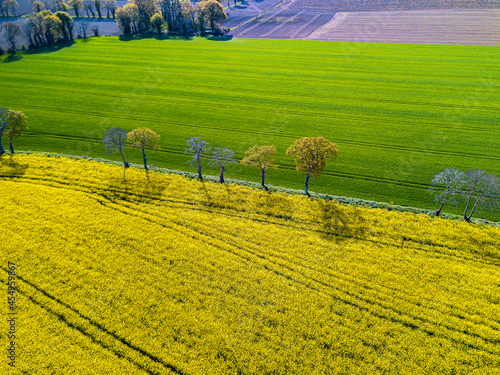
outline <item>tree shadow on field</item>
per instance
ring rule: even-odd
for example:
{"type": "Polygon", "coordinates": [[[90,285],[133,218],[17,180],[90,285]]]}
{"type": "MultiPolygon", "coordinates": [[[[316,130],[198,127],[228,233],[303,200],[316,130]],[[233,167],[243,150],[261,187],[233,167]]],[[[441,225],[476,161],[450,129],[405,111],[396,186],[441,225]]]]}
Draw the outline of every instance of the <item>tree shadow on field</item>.
{"type": "Polygon", "coordinates": [[[167,188],[170,184],[170,181],[166,181],[164,177],[158,173],[153,173],[149,170],[145,170],[146,178],[142,186],[142,191],[140,195],[138,195],[138,201],[142,203],[148,203],[154,200],[160,199],[167,188]]]}
{"type": "Polygon", "coordinates": [[[229,41],[233,39],[233,36],[231,35],[216,36],[212,35],[208,35],[206,38],[207,40],[212,41],[219,41],[217,42],[224,41],[229,41]]]}
{"type": "Polygon", "coordinates": [[[326,201],[319,201],[319,219],[322,230],[322,235],[326,240],[339,242],[351,238],[355,238],[362,239],[366,238],[367,229],[366,221],[357,210],[349,215],[345,213],[341,206],[335,203],[326,201]]]}
{"type": "Polygon", "coordinates": [[[7,177],[11,178],[16,177],[20,177],[24,175],[26,171],[29,166],[28,164],[22,164],[16,161],[14,157],[11,155],[2,154],[4,155],[0,155],[0,177],[7,177]]]}
{"type": "Polygon", "coordinates": [[[8,63],[18,61],[22,59],[26,55],[44,54],[56,52],[64,48],[72,46],[76,42],[72,41],[74,42],[60,43],[56,44],[52,46],[17,51],[16,53],[0,57],[0,61],[3,63],[8,63]]]}
{"type": "Polygon", "coordinates": [[[114,202],[119,201],[129,201],[133,194],[131,184],[127,181],[126,176],[126,172],[127,168],[123,168],[123,178],[118,177],[116,178],[112,176],[107,186],[106,191],[106,198],[107,198],[114,202]]]}
{"type": "Polygon", "coordinates": [[[193,40],[193,36],[169,35],[162,35],[160,38],[157,33],[147,33],[149,34],[129,35],[123,35],[119,36],[119,40],[122,41],[129,41],[146,39],[167,40],[189,41],[193,40]]]}

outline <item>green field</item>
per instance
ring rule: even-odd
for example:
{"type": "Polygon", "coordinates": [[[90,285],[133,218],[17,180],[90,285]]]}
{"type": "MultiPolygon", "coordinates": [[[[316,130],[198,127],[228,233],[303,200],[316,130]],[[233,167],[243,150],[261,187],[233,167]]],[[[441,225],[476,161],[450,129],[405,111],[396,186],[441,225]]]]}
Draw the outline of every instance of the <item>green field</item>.
{"type": "MultiPolygon", "coordinates": [[[[99,37],[51,53],[27,55],[16,61],[0,64],[0,105],[22,111],[29,117],[29,133],[15,144],[21,149],[103,157],[104,148],[100,140],[108,127],[119,127],[129,130],[138,127],[149,127],[160,134],[162,151],[148,152],[150,165],[190,171],[183,151],[186,138],[199,134],[215,146],[226,146],[234,149],[238,158],[242,158],[246,149],[253,145],[276,144],[280,169],[268,171],[269,184],[299,188],[303,187],[303,176],[294,170],[293,160],[285,155],[286,148],[299,138],[306,136],[323,136],[338,144],[339,156],[310,187],[311,191],[376,200],[432,209],[435,205],[426,190],[434,174],[445,168],[481,169],[500,175],[500,156],[498,152],[500,140],[500,72],[498,65],[499,47],[378,44],[236,39],[225,42],[203,40],[142,40],[125,42],[113,37],[99,37]]],[[[228,167],[227,177],[258,181],[259,171],[240,165],[228,167]]],[[[141,162],[140,151],[130,150],[125,153],[131,162],[141,162]]],[[[500,215],[478,212],[478,216],[499,220],[500,215]]],[[[216,174],[215,170],[205,168],[206,173],[216,174]]]]}

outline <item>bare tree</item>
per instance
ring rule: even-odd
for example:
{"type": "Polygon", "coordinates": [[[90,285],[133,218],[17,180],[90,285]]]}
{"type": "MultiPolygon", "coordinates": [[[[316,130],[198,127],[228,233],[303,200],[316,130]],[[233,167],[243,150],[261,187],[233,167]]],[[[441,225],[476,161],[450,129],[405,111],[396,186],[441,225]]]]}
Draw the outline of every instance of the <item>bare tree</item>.
{"type": "Polygon", "coordinates": [[[10,44],[10,48],[12,49],[12,53],[15,53],[16,49],[17,40],[22,36],[22,30],[20,26],[16,24],[11,22],[7,22],[3,27],[5,30],[5,34],[4,36],[7,42],[10,44]]]}
{"type": "Polygon", "coordinates": [[[92,0],[93,3],[98,14],[98,18],[102,18],[101,8],[102,6],[103,5],[101,0],[92,0]]]}
{"type": "Polygon", "coordinates": [[[115,19],[115,12],[117,8],[117,4],[116,0],[104,0],[103,4],[107,11],[107,18],[110,18],[110,13],[113,19],[114,17],[115,19]]]}
{"type": "Polygon", "coordinates": [[[122,129],[117,128],[113,128],[107,130],[106,134],[102,140],[105,146],[106,153],[112,153],[118,151],[122,158],[125,168],[129,168],[129,163],[125,161],[123,150],[127,145],[127,138],[128,132],[122,129]]]}
{"type": "Polygon", "coordinates": [[[85,38],[87,37],[88,27],[88,21],[83,19],[78,22],[77,27],[78,36],[81,37],[85,38]]]}
{"type": "Polygon", "coordinates": [[[227,148],[222,148],[218,147],[213,149],[211,155],[211,159],[210,164],[214,167],[221,167],[219,183],[224,183],[224,178],[223,174],[228,163],[233,162],[238,162],[234,158],[234,151],[227,148]]]}
{"type": "Polygon", "coordinates": [[[97,37],[98,35],[99,37],[99,26],[95,24],[91,26],[91,31],[95,34],[93,35],[97,37]]]}
{"type": "Polygon", "coordinates": [[[481,170],[471,170],[464,174],[462,192],[467,202],[464,212],[464,220],[470,222],[472,215],[477,207],[485,206],[491,208],[498,205],[500,201],[500,187],[498,177],[492,174],[488,174],[481,170]],[[474,199],[475,201],[468,215],[467,212],[471,203],[474,199]]]}
{"type": "Polygon", "coordinates": [[[186,142],[186,146],[185,151],[188,154],[192,154],[193,157],[190,162],[192,166],[197,162],[198,170],[198,178],[202,181],[201,164],[201,158],[207,156],[209,149],[210,145],[199,136],[194,137],[190,137],[186,142]]]}
{"type": "Polygon", "coordinates": [[[95,18],[95,14],[93,10],[93,1],[91,0],[83,0],[83,8],[86,12],[87,13],[87,17],[90,18],[89,12],[89,10],[92,15],[92,18],[95,18]]]}
{"type": "Polygon", "coordinates": [[[457,169],[446,169],[436,175],[432,181],[433,186],[429,188],[430,193],[435,195],[436,202],[441,202],[440,207],[436,211],[435,216],[438,217],[439,216],[446,201],[450,198],[455,200],[456,196],[460,193],[460,189],[462,181],[464,177],[464,172],[457,169]]]}

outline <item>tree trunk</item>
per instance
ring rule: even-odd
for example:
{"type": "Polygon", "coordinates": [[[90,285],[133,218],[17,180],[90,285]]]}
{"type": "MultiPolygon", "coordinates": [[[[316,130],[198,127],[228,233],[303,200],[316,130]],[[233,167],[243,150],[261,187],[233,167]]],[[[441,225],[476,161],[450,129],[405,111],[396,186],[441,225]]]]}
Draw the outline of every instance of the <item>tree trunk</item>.
{"type": "Polygon", "coordinates": [[[142,155],[143,157],[144,167],[147,171],[148,170],[146,156],[145,152],[145,148],[143,146],[142,148],[142,155]]]}
{"type": "Polygon", "coordinates": [[[466,219],[467,222],[470,222],[471,220],[471,218],[477,205],[480,200],[479,198],[478,198],[475,203],[471,210],[470,214],[469,215],[466,219]]]}
{"type": "Polygon", "coordinates": [[[265,168],[262,168],[261,171],[261,183],[263,187],[267,190],[267,187],[265,185],[265,168]]]}
{"type": "Polygon", "coordinates": [[[96,5],[96,9],[98,14],[98,18],[101,19],[102,17],[100,7],[97,7],[96,5]]]}
{"type": "Polygon", "coordinates": [[[200,159],[198,158],[197,157],[198,171],[198,176],[199,180],[202,180],[201,165],[200,159]]]}
{"type": "Polygon", "coordinates": [[[446,201],[447,197],[449,193],[448,191],[445,195],[443,200],[439,208],[438,209],[435,214],[436,217],[439,217],[441,211],[446,201]]]}
{"type": "Polygon", "coordinates": [[[110,16],[110,10],[111,9],[107,8],[107,17],[109,20],[110,16]]]}
{"type": "Polygon", "coordinates": [[[119,150],[124,164],[125,168],[128,168],[129,167],[129,163],[125,161],[125,158],[124,157],[122,148],[120,146],[119,150]]]}
{"type": "Polygon", "coordinates": [[[92,15],[92,18],[95,18],[95,14],[91,8],[89,9],[92,15]]]}
{"type": "Polygon", "coordinates": [[[89,13],[88,8],[85,8],[85,10],[87,14],[87,18],[90,18],[90,14],[89,13]]]}
{"type": "Polygon", "coordinates": [[[222,166],[220,174],[220,181],[218,182],[223,183],[224,183],[224,179],[223,175],[225,167],[223,166],[222,166]]]}
{"type": "Polygon", "coordinates": [[[79,11],[77,7],[75,8],[74,9],[76,18],[79,18],[79,11]]]}
{"type": "Polygon", "coordinates": [[[310,172],[307,172],[305,183],[305,194],[308,195],[309,195],[308,190],[309,180],[310,176],[310,172]]]}
{"type": "Polygon", "coordinates": [[[0,155],[4,154],[5,152],[5,151],[2,144],[1,143],[0,141],[0,155]]]}
{"type": "MultiPolygon", "coordinates": [[[[11,154],[14,154],[14,150],[12,142],[12,139],[10,139],[9,142],[9,146],[11,154]]],[[[472,213],[471,214],[472,216],[472,213]]]]}
{"type": "Polygon", "coordinates": [[[471,192],[466,205],[464,212],[464,220],[468,221],[467,220],[467,212],[470,202],[472,198],[473,192],[471,192]]]}

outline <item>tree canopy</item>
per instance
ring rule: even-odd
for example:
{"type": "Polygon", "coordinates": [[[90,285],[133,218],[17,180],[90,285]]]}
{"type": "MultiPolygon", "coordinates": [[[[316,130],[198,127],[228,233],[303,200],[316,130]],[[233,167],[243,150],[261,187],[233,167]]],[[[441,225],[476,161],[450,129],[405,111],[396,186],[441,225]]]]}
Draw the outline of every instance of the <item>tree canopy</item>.
{"type": "Polygon", "coordinates": [[[255,166],[260,168],[261,172],[261,184],[265,189],[265,172],[268,167],[276,168],[278,167],[275,163],[276,148],[274,145],[270,146],[259,146],[255,145],[247,150],[244,158],[239,162],[243,164],[255,166]]]}
{"type": "Polygon", "coordinates": [[[145,151],[146,148],[154,150],[160,149],[158,143],[160,136],[152,130],[148,128],[137,128],[128,133],[127,138],[131,148],[140,148],[142,151],[144,166],[146,170],[148,169],[145,151]]]}
{"type": "Polygon", "coordinates": [[[13,155],[14,152],[13,143],[13,139],[19,137],[23,135],[23,131],[28,129],[27,124],[27,118],[23,112],[19,111],[9,110],[7,115],[8,123],[8,128],[4,131],[3,135],[9,140],[9,144],[10,150],[13,155]]]}
{"type": "Polygon", "coordinates": [[[293,157],[295,160],[297,171],[306,173],[305,191],[308,195],[308,184],[310,176],[316,178],[320,176],[326,166],[326,162],[335,159],[338,154],[337,145],[323,137],[305,137],[295,141],[293,145],[286,150],[286,154],[293,157]]]}

